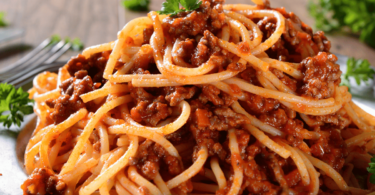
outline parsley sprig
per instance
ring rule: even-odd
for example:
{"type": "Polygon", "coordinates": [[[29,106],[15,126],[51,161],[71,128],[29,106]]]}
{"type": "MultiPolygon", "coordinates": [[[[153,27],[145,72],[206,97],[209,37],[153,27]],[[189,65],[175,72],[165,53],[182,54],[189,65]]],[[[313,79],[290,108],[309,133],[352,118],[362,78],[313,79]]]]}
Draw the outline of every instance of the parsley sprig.
{"type": "Polygon", "coordinates": [[[367,167],[367,171],[370,173],[372,173],[372,176],[371,174],[369,181],[374,184],[375,184],[375,157],[373,158],[371,158],[371,162],[369,163],[369,167],[367,167]]]}
{"type": "Polygon", "coordinates": [[[5,23],[5,12],[0,12],[0,27],[4,27],[8,25],[6,21],[5,23]]]}
{"type": "Polygon", "coordinates": [[[3,126],[9,128],[13,124],[20,126],[23,121],[23,118],[25,115],[33,113],[33,108],[32,104],[33,100],[29,99],[29,94],[21,89],[23,88],[18,88],[18,91],[13,85],[2,83],[0,85],[0,123],[3,123],[3,126]]]}
{"type": "Polygon", "coordinates": [[[375,72],[371,67],[370,63],[366,60],[359,59],[357,60],[354,58],[349,58],[347,61],[347,69],[345,74],[342,74],[341,79],[341,85],[344,85],[350,88],[350,82],[349,78],[352,77],[354,78],[358,86],[362,83],[360,82],[366,82],[370,79],[372,79],[375,72]]]}
{"type": "Polygon", "coordinates": [[[124,7],[130,10],[135,11],[148,11],[149,9],[150,0],[123,0],[122,3],[124,7]]]}
{"type": "Polygon", "coordinates": [[[168,0],[162,4],[162,6],[161,11],[159,11],[156,13],[163,14],[169,14],[172,16],[177,14],[181,12],[185,12],[192,11],[199,8],[202,3],[200,0],[168,0]],[[181,5],[184,8],[180,8],[180,3],[181,5]]]}
{"type": "Polygon", "coordinates": [[[310,0],[309,7],[310,14],[315,18],[315,25],[317,28],[327,32],[338,31],[344,31],[348,29],[353,33],[358,33],[360,40],[375,48],[375,39],[372,37],[375,37],[375,0],[362,0],[358,1],[348,0],[310,0]]]}
{"type": "MultiPolygon", "coordinates": [[[[83,49],[84,47],[83,42],[78,38],[70,39],[72,38],[66,37],[65,36],[65,41],[66,43],[70,42],[71,44],[71,49],[74,51],[79,51],[83,49]]],[[[60,36],[56,34],[55,34],[51,36],[51,40],[50,44],[54,44],[62,40],[60,36]]]]}

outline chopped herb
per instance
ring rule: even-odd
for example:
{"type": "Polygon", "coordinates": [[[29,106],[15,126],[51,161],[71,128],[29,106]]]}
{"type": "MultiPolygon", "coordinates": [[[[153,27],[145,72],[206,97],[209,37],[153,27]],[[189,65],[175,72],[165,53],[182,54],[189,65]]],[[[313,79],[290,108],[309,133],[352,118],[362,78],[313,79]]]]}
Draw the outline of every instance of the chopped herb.
{"type": "Polygon", "coordinates": [[[122,3],[124,7],[130,10],[135,11],[148,11],[149,9],[150,0],[123,0],[122,3]]]}
{"type": "Polygon", "coordinates": [[[375,184],[375,157],[373,158],[371,158],[371,162],[369,163],[369,167],[367,167],[367,171],[370,173],[372,173],[372,175],[370,177],[370,182],[374,184],[375,184]]]}
{"type": "Polygon", "coordinates": [[[24,116],[33,113],[33,105],[32,107],[33,100],[29,99],[29,94],[21,89],[23,88],[18,88],[18,90],[12,85],[4,83],[0,83],[0,111],[1,115],[0,118],[0,122],[3,123],[3,126],[9,128],[13,124],[20,126],[23,121],[24,116]]]}
{"type": "Polygon", "coordinates": [[[375,72],[371,67],[370,63],[366,60],[359,59],[357,60],[354,58],[349,58],[347,61],[347,68],[346,73],[341,76],[341,81],[342,79],[341,85],[344,85],[349,87],[350,90],[350,82],[349,78],[352,77],[354,78],[358,86],[362,83],[360,82],[365,82],[365,83],[370,79],[372,79],[375,72]]]}
{"type": "Polygon", "coordinates": [[[375,48],[375,39],[372,37],[375,37],[375,0],[363,0],[359,1],[347,0],[310,0],[309,7],[309,11],[311,15],[315,18],[315,26],[319,29],[323,30],[327,32],[336,31],[345,31],[348,27],[352,33],[358,33],[360,40],[375,48]]]}
{"type": "Polygon", "coordinates": [[[8,25],[5,21],[5,12],[0,12],[0,27],[4,27],[8,25]]]}
{"type": "Polygon", "coordinates": [[[166,14],[175,15],[181,12],[190,11],[192,11],[199,8],[202,3],[200,0],[168,0],[162,4],[162,6],[161,11],[158,11],[159,14],[166,14]],[[180,9],[180,3],[183,8],[180,9]]]}

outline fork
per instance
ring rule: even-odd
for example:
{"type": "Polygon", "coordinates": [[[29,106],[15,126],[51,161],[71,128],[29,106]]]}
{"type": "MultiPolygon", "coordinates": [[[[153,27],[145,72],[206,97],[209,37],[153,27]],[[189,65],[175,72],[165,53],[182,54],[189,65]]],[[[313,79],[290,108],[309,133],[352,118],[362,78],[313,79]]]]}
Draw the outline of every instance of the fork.
{"type": "Polygon", "coordinates": [[[48,38],[40,44],[29,53],[13,64],[9,66],[6,70],[0,73],[0,80],[4,83],[9,83],[18,77],[20,77],[24,74],[33,70],[37,67],[42,64],[46,65],[51,63],[55,61],[71,47],[71,43],[63,41],[63,40],[56,43],[52,42],[51,38],[48,38]]]}
{"type": "Polygon", "coordinates": [[[14,85],[17,88],[21,87],[26,84],[32,81],[36,75],[37,76],[40,73],[45,71],[49,71],[54,72],[58,70],[61,67],[67,63],[64,61],[57,61],[59,62],[55,62],[46,64],[42,64],[39,66],[30,71],[26,70],[23,71],[16,75],[15,75],[8,79],[10,81],[6,83],[14,85]]]}

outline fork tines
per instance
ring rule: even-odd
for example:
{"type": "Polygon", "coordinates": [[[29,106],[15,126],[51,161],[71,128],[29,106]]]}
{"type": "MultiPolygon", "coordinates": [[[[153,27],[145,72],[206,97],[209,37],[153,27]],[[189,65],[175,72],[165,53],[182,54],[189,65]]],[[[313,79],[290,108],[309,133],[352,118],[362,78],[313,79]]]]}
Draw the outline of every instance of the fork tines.
{"type": "MultiPolygon", "coordinates": [[[[58,42],[53,42],[49,37],[40,44],[29,53],[15,63],[10,65],[8,69],[0,74],[0,80],[4,83],[16,84],[22,82],[25,77],[24,75],[29,75],[30,72],[35,72],[35,70],[45,71],[44,69],[49,70],[48,66],[55,61],[71,47],[71,43],[67,42],[63,40],[58,42]]],[[[54,67],[53,65],[50,66],[54,67]]]]}

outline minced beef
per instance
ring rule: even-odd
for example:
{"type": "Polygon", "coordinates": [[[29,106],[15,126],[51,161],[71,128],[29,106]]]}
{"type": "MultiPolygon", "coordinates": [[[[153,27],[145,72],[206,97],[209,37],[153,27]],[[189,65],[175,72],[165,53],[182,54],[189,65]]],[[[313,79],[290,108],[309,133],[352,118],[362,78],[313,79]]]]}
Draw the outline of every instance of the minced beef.
{"type": "Polygon", "coordinates": [[[164,96],[161,95],[156,97],[149,93],[143,88],[135,87],[131,87],[130,92],[131,90],[131,95],[135,101],[136,106],[132,108],[130,112],[132,119],[137,122],[152,126],[156,126],[158,122],[166,118],[172,114],[172,109],[168,106],[168,102],[166,101],[164,96]]]}
{"type": "Polygon", "coordinates": [[[241,102],[241,104],[246,110],[248,112],[251,114],[257,115],[271,111],[280,107],[280,103],[276,100],[271,98],[265,98],[261,96],[250,93],[245,92],[246,101],[241,102]]]}
{"type": "Polygon", "coordinates": [[[319,122],[322,122],[326,124],[324,125],[331,125],[333,129],[334,128],[337,128],[341,130],[345,129],[347,127],[351,124],[351,120],[344,109],[340,109],[338,112],[331,114],[326,115],[308,116],[311,118],[319,122]]]}
{"type": "Polygon", "coordinates": [[[177,47],[179,48],[176,52],[178,57],[184,60],[185,62],[190,63],[193,56],[193,54],[197,44],[195,40],[193,39],[187,38],[179,43],[177,47]]]}
{"type": "MultiPolygon", "coordinates": [[[[86,107],[86,105],[79,96],[83,94],[87,93],[98,88],[102,84],[98,83],[94,84],[91,78],[86,70],[80,70],[75,73],[74,77],[72,77],[62,82],[60,86],[61,90],[61,95],[56,99],[50,99],[45,102],[50,108],[54,108],[53,112],[50,114],[50,118],[55,122],[53,123],[58,124],[65,120],[72,114],[76,112],[80,109],[86,107]]],[[[90,104],[87,108],[90,110],[95,110],[95,106],[90,104]]]]}
{"type": "MultiPolygon", "coordinates": [[[[286,12],[284,8],[277,8],[273,9],[281,13],[285,18],[285,30],[282,35],[280,39],[269,49],[265,52],[272,58],[277,59],[283,61],[296,62],[300,62],[307,57],[311,57],[315,55],[319,52],[329,52],[331,46],[330,41],[328,41],[324,34],[324,32],[320,31],[313,33],[312,29],[307,25],[300,20],[293,12],[286,12]]],[[[267,39],[272,35],[276,28],[277,19],[274,17],[264,17],[263,19],[259,20],[257,24],[263,33],[263,40],[267,39]]]]}
{"type": "Polygon", "coordinates": [[[218,38],[208,31],[204,31],[204,35],[200,40],[192,56],[191,61],[192,65],[195,66],[199,66],[206,62],[210,59],[210,63],[212,63],[219,67],[223,67],[228,64],[229,64],[221,52],[221,47],[219,47],[218,38]]]}
{"type": "Polygon", "coordinates": [[[66,184],[58,179],[51,170],[43,168],[36,168],[29,177],[22,185],[21,187],[24,193],[24,195],[35,195],[39,194],[54,195],[63,195],[65,190],[66,184]]]}
{"type": "Polygon", "coordinates": [[[184,37],[186,38],[191,36],[202,35],[205,30],[209,30],[211,32],[216,32],[221,29],[225,22],[225,14],[224,16],[222,5],[225,2],[222,0],[203,0],[201,6],[197,10],[190,12],[181,12],[174,16],[168,17],[163,20],[163,28],[168,30],[169,34],[170,34],[174,37],[184,37]]]}
{"type": "Polygon", "coordinates": [[[106,80],[104,80],[102,76],[107,62],[108,61],[111,50],[110,51],[106,51],[98,53],[92,55],[87,59],[82,55],[80,54],[77,56],[70,59],[67,64],[66,67],[69,73],[72,77],[76,74],[75,73],[81,70],[86,70],[93,81],[94,82],[105,84],[106,80]]]}
{"type": "Polygon", "coordinates": [[[164,90],[166,91],[166,95],[165,98],[170,104],[170,106],[175,106],[179,104],[182,100],[192,98],[195,94],[197,90],[197,87],[193,86],[194,87],[185,87],[178,86],[174,87],[165,87],[164,90]]]}
{"type": "Polygon", "coordinates": [[[333,97],[335,88],[339,85],[341,81],[340,77],[342,72],[339,65],[335,63],[337,60],[337,56],[323,52],[319,52],[317,56],[305,58],[301,63],[302,67],[302,72],[304,76],[303,81],[303,85],[300,89],[300,94],[305,96],[309,96],[318,99],[323,99],[333,97]]]}
{"type": "Polygon", "coordinates": [[[339,131],[331,128],[330,128],[326,130],[323,130],[329,132],[329,137],[323,136],[319,136],[321,137],[317,140],[309,140],[310,142],[311,154],[316,157],[322,160],[338,171],[341,170],[344,165],[348,152],[345,142],[342,137],[339,131]]]}
{"type": "Polygon", "coordinates": [[[136,165],[141,174],[148,179],[154,179],[159,171],[159,169],[163,168],[168,171],[169,174],[173,176],[177,175],[182,172],[180,163],[177,157],[171,156],[163,147],[156,143],[150,140],[146,140],[140,144],[138,151],[137,156],[132,158],[132,164],[136,165]]]}

